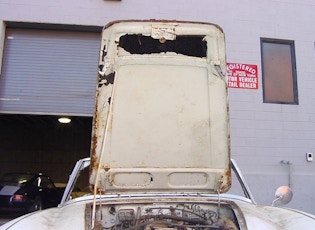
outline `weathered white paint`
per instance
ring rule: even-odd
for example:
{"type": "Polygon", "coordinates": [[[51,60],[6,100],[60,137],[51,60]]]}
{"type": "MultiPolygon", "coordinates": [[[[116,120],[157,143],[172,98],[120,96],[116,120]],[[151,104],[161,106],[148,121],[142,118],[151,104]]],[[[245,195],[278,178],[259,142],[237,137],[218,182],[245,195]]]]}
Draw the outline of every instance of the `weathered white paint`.
{"type": "MultiPolygon", "coordinates": [[[[135,227],[135,223],[146,223],[145,229],[150,226],[159,226],[160,220],[155,224],[149,220],[155,215],[159,217],[158,220],[163,216],[172,216],[177,220],[180,225],[184,223],[181,220],[186,220],[194,213],[201,218],[195,218],[191,221],[199,221],[205,225],[219,226],[234,230],[238,229],[242,230],[251,229],[287,229],[291,230],[304,229],[314,229],[315,225],[315,216],[295,210],[289,210],[280,208],[256,205],[252,198],[228,194],[215,195],[211,194],[174,194],[170,193],[158,194],[121,194],[102,196],[85,195],[71,200],[70,195],[78,177],[81,171],[88,167],[90,162],[89,157],[78,161],[75,166],[69,179],[62,202],[58,207],[26,215],[12,221],[0,227],[0,230],[29,229],[79,229],[91,229],[92,224],[98,228],[114,228],[135,227]],[[92,208],[95,204],[97,212],[93,215],[92,208]],[[145,216],[151,216],[147,222],[143,222],[145,216]],[[122,227],[122,220],[127,220],[122,227]],[[127,216],[122,215],[125,212],[127,216]],[[135,220],[139,218],[139,222],[135,220]],[[190,213],[188,216],[186,212],[190,213]]],[[[233,181],[233,184],[240,183],[243,185],[244,194],[250,195],[250,192],[240,170],[233,159],[233,170],[235,174],[239,175],[238,180],[233,181]]]]}
{"type": "MultiPolygon", "coordinates": [[[[307,230],[313,230],[315,226],[315,216],[311,216],[304,213],[300,213],[294,210],[290,210],[274,207],[258,206],[240,199],[231,198],[227,195],[221,197],[221,202],[231,204],[239,220],[239,224],[242,230],[250,229],[261,230],[280,230],[284,229],[289,230],[296,230],[300,229],[307,230]]],[[[93,201],[93,196],[87,196],[72,200],[63,206],[58,208],[54,208],[30,214],[19,218],[5,224],[0,227],[1,230],[18,230],[22,229],[29,230],[37,230],[59,229],[57,230],[70,229],[83,230],[90,219],[85,216],[86,210],[86,205],[91,205],[93,201]]],[[[194,203],[199,202],[204,204],[203,208],[207,207],[207,203],[209,209],[213,209],[210,204],[212,202],[217,202],[217,197],[196,197],[192,196],[188,197],[173,196],[160,197],[157,199],[158,196],[147,196],[142,198],[136,197],[125,197],[123,196],[119,198],[115,197],[109,197],[101,202],[105,213],[108,206],[115,207],[115,206],[123,208],[123,204],[127,204],[126,209],[131,209],[135,210],[143,205],[152,204],[151,208],[165,206],[165,203],[170,202],[171,205],[176,206],[176,204],[189,203],[194,203]]],[[[103,221],[112,226],[117,219],[112,219],[107,215],[103,221]]],[[[221,213],[222,217],[226,213],[221,213]]]]}
{"type": "Polygon", "coordinates": [[[217,193],[217,191],[226,192],[231,184],[230,177],[229,126],[226,81],[225,77],[220,75],[214,65],[218,65],[224,73],[226,67],[224,34],[218,26],[211,24],[201,24],[188,22],[130,21],[113,23],[104,30],[101,47],[106,50],[100,54],[99,66],[105,66],[101,68],[100,83],[97,90],[96,113],[92,141],[92,167],[93,171],[90,179],[90,183],[97,186],[104,193],[115,192],[146,191],[148,192],[161,191],[206,192],[217,193]],[[206,57],[198,57],[168,52],[141,54],[131,54],[126,51],[119,50],[124,48],[118,46],[120,38],[127,34],[143,35],[163,40],[160,45],[166,40],[176,40],[177,36],[201,36],[206,43],[207,48],[206,57]],[[105,76],[115,75],[113,83],[109,83],[105,76]],[[169,33],[168,28],[173,36],[164,36],[169,33]]]}

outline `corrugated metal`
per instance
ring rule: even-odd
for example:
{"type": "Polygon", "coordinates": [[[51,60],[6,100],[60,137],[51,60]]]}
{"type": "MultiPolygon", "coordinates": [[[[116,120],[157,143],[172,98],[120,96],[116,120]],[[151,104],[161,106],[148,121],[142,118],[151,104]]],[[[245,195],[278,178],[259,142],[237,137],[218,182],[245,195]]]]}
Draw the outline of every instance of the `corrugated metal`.
{"type": "Polygon", "coordinates": [[[0,113],[7,113],[34,114],[61,114],[89,116],[93,114],[97,68],[98,53],[100,38],[100,33],[65,31],[46,30],[12,29],[8,28],[6,32],[6,37],[4,50],[3,69],[0,81],[0,113]]]}

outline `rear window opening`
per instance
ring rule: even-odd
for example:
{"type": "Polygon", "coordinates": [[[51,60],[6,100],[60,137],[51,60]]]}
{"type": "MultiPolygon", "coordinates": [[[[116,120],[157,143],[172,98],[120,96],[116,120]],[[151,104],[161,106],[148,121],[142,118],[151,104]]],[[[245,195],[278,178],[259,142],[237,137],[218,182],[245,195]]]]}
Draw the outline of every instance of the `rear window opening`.
{"type": "Polygon", "coordinates": [[[204,41],[204,36],[180,36],[176,37],[176,40],[165,40],[162,42],[149,36],[137,35],[125,35],[120,38],[119,43],[119,47],[123,48],[126,51],[132,54],[150,54],[159,53],[174,52],[178,54],[195,57],[206,57],[207,49],[207,45],[205,39],[204,41]]]}

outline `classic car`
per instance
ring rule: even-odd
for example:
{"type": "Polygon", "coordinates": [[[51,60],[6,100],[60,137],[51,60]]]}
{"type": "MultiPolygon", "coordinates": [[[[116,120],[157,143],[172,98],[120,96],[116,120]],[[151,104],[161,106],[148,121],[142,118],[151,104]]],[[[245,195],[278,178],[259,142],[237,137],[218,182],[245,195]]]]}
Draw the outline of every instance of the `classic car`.
{"type": "MultiPolygon", "coordinates": [[[[73,190],[76,190],[78,181],[82,172],[89,170],[90,162],[90,158],[78,160],[69,178],[66,189],[58,208],[53,208],[43,211],[32,213],[15,219],[0,227],[0,229],[101,229],[158,229],[162,230],[179,229],[219,229],[223,230],[266,229],[314,229],[315,216],[296,210],[288,209],[281,207],[263,206],[257,205],[253,196],[239,168],[233,158],[230,162],[236,187],[242,189],[242,195],[226,194],[199,194],[195,193],[187,194],[158,193],[154,194],[127,194],[97,195],[85,192],[78,196],[76,192],[75,198],[73,198],[73,190]],[[93,205],[95,205],[95,216],[93,217],[93,205]]],[[[288,203],[292,197],[292,193],[289,187],[282,186],[276,191],[274,203],[281,205],[288,203]]]]}
{"type": "MultiPolygon", "coordinates": [[[[82,229],[163,230],[179,229],[198,230],[230,229],[235,230],[258,230],[262,229],[279,230],[315,229],[315,217],[310,214],[281,207],[257,205],[241,173],[230,155],[229,110],[226,75],[226,61],[225,40],[223,30],[217,25],[206,23],[149,20],[139,21],[130,20],[113,22],[104,27],[99,58],[99,70],[90,158],[81,160],[76,165],[72,173],[61,202],[58,207],[29,214],[7,223],[0,228],[13,230],[22,229],[82,229]],[[71,195],[80,171],[88,166],[90,193],[74,199],[71,195]],[[241,181],[239,187],[245,192],[243,196],[230,194],[237,181],[241,181]]],[[[293,194],[288,187],[281,187],[276,193],[275,205],[288,202],[293,194]]]]}
{"type": "Polygon", "coordinates": [[[57,188],[54,184],[50,177],[41,173],[5,173],[0,179],[0,212],[7,213],[18,213],[31,212],[47,208],[57,206],[60,202],[65,188],[57,188]]]}

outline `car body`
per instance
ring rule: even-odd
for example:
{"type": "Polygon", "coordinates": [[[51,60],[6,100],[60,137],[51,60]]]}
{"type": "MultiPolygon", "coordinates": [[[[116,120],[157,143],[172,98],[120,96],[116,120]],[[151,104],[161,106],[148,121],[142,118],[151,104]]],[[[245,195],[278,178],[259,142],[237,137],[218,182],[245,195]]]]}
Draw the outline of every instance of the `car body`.
{"type": "MultiPolygon", "coordinates": [[[[99,60],[99,71],[90,158],[78,161],[71,175],[61,202],[58,207],[26,215],[7,223],[0,228],[13,230],[22,229],[80,229],[101,229],[174,230],[178,229],[199,230],[229,229],[234,230],[280,230],[315,229],[315,217],[310,214],[279,207],[257,205],[242,175],[230,153],[229,118],[229,109],[226,76],[226,63],[225,40],[223,30],[217,25],[206,23],[149,20],[139,21],[130,20],[113,22],[104,27],[99,60]],[[78,187],[75,183],[84,169],[88,169],[90,193],[73,199],[72,190],[78,187]],[[232,195],[235,186],[241,190],[242,194],[232,195]]],[[[276,193],[274,205],[288,202],[292,196],[289,187],[282,187],[276,193]]]]}
{"type": "MultiPolygon", "coordinates": [[[[12,230],[23,229],[123,229],[209,229],[222,229],[237,230],[235,229],[276,230],[282,229],[291,230],[304,229],[309,230],[314,229],[315,216],[296,210],[288,209],[281,207],[263,206],[257,205],[249,188],[240,170],[233,159],[231,162],[235,182],[239,182],[238,186],[242,188],[243,196],[230,194],[195,194],[191,193],[185,194],[178,193],[128,194],[96,195],[92,193],[73,198],[73,189],[76,190],[77,181],[84,170],[89,170],[90,158],[86,158],[78,161],[75,166],[71,175],[61,202],[58,207],[28,214],[15,219],[1,226],[0,229],[8,229],[12,230]],[[94,218],[94,227],[92,220],[93,217],[92,212],[94,202],[98,206],[94,218]]],[[[286,194],[280,194],[276,199],[285,198],[286,194]]]]}
{"type": "Polygon", "coordinates": [[[0,211],[7,213],[20,213],[31,212],[47,208],[56,206],[60,203],[64,188],[56,188],[53,182],[50,177],[41,173],[5,173],[0,179],[0,211]]]}

